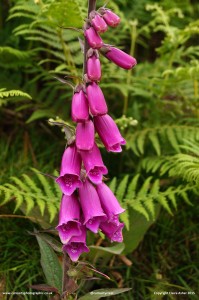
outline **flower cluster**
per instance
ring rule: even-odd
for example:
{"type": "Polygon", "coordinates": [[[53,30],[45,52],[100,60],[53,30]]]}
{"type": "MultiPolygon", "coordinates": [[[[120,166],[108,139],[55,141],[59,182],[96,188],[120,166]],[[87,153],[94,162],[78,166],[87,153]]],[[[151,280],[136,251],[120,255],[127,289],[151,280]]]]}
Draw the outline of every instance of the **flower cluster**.
{"type": "Polygon", "coordinates": [[[61,241],[64,245],[63,250],[67,252],[71,259],[77,261],[82,252],[90,251],[86,245],[86,231],[89,230],[96,233],[100,230],[113,242],[123,242],[122,231],[124,224],[119,222],[119,213],[125,212],[110,189],[103,181],[103,176],[109,172],[103,162],[100,151],[95,141],[95,132],[97,132],[102,142],[108,151],[115,152],[122,152],[121,146],[126,143],[113,119],[107,114],[108,110],[106,102],[103,93],[98,84],[101,78],[101,70],[98,50],[109,59],[122,68],[129,69],[133,67],[136,63],[135,59],[122,51],[118,49],[104,44],[99,34],[105,32],[109,26],[115,27],[119,24],[120,18],[110,10],[105,8],[101,8],[97,11],[92,11],[89,16],[89,20],[85,23],[84,30],[85,38],[90,47],[86,54],[86,73],[84,77],[84,82],[76,86],[72,100],[71,113],[72,120],[77,123],[75,141],[66,148],[63,155],[61,165],[60,175],[56,180],[62,190],[63,196],[61,202],[59,217],[59,223],[57,227],[61,241]]]}

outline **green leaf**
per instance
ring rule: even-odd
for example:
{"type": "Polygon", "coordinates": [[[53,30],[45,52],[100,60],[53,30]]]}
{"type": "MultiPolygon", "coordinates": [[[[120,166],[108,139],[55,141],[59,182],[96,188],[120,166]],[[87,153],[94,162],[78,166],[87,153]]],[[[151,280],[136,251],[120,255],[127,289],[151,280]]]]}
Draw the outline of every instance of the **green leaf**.
{"type": "Polygon", "coordinates": [[[125,175],[125,176],[120,183],[117,189],[116,193],[116,197],[119,201],[123,201],[121,200],[125,197],[124,196],[127,186],[129,175],[125,175]]]}
{"type": "MultiPolygon", "coordinates": [[[[128,211],[129,211],[130,227],[128,232],[124,227],[123,233],[125,248],[123,254],[125,254],[132,253],[138,246],[141,241],[144,237],[145,234],[149,228],[154,222],[154,220],[151,220],[147,221],[145,217],[138,213],[130,207],[129,207],[128,211]]],[[[155,207],[155,219],[156,219],[159,213],[160,209],[160,205],[156,204],[155,207]]]]}
{"type": "Polygon", "coordinates": [[[161,150],[159,140],[155,132],[151,131],[153,132],[150,132],[148,136],[151,141],[154,148],[158,156],[162,155],[161,154],[161,150]]]}
{"type": "Polygon", "coordinates": [[[111,192],[115,193],[117,181],[117,179],[115,176],[111,181],[109,185],[109,188],[113,191],[111,192]]]}
{"type": "Polygon", "coordinates": [[[94,290],[89,293],[88,293],[82,297],[78,298],[78,300],[97,300],[103,298],[112,296],[126,292],[131,290],[131,288],[112,288],[108,289],[102,289],[94,290]]]}
{"type": "Polygon", "coordinates": [[[78,1],[74,0],[67,0],[67,2],[64,0],[56,0],[58,1],[53,1],[48,7],[47,9],[43,11],[43,14],[47,20],[46,19],[46,23],[58,26],[68,27],[67,26],[79,27],[81,28],[83,21],[83,17],[81,9],[79,4],[78,1]]]}
{"type": "Polygon", "coordinates": [[[43,233],[39,233],[35,232],[36,233],[32,233],[34,234],[40,238],[53,248],[54,250],[58,252],[62,252],[62,244],[53,237],[51,235],[43,233]]]}
{"type": "Polygon", "coordinates": [[[126,198],[129,199],[133,198],[134,196],[135,198],[136,190],[137,186],[140,175],[141,174],[138,174],[134,176],[132,180],[128,186],[127,194],[126,198]]]}
{"type": "Polygon", "coordinates": [[[49,286],[57,288],[60,293],[61,293],[62,289],[62,269],[57,256],[50,246],[40,237],[37,235],[36,237],[39,244],[41,256],[41,263],[47,282],[49,286]]]}
{"type": "Polygon", "coordinates": [[[30,123],[36,120],[44,118],[48,119],[49,117],[53,117],[54,115],[48,110],[44,110],[40,109],[35,111],[34,111],[31,116],[30,116],[26,122],[26,123],[30,123]]]}
{"type": "Polygon", "coordinates": [[[89,246],[89,248],[90,248],[106,252],[117,255],[121,254],[124,249],[124,243],[119,243],[111,247],[107,247],[95,246],[89,246]]]}
{"type": "Polygon", "coordinates": [[[11,90],[7,91],[3,88],[4,89],[0,89],[0,98],[10,98],[17,97],[21,96],[19,97],[24,97],[30,99],[32,99],[30,95],[26,93],[19,90],[11,90]]]}

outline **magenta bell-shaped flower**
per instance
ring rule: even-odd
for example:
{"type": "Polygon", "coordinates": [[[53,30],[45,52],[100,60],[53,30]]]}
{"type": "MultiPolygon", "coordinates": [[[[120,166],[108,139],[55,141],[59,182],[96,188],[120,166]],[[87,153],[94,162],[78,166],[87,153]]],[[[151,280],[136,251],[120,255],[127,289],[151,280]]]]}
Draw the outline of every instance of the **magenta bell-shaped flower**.
{"type": "Polygon", "coordinates": [[[82,233],[81,232],[80,228],[81,224],[79,221],[80,217],[80,206],[77,198],[74,194],[70,196],[63,195],[61,202],[59,214],[59,223],[57,227],[55,228],[58,230],[61,241],[63,244],[67,244],[70,239],[74,236],[78,236],[82,233]]]}
{"type": "Polygon", "coordinates": [[[99,14],[96,13],[92,14],[93,13],[90,14],[91,18],[91,23],[94,28],[97,32],[102,33],[106,32],[108,28],[107,24],[104,20],[99,14]],[[93,18],[92,16],[93,14],[93,18]]]}
{"type": "Polygon", "coordinates": [[[100,224],[100,228],[105,235],[112,241],[110,242],[121,242],[123,241],[122,230],[124,226],[124,223],[119,223],[118,218],[109,222],[110,221],[103,222],[100,224]]]}
{"type": "Polygon", "coordinates": [[[72,120],[75,122],[83,122],[88,121],[89,117],[89,111],[88,102],[86,98],[86,96],[83,91],[83,90],[78,91],[80,92],[75,92],[72,99],[72,105],[71,110],[72,120]]]}
{"type": "Polygon", "coordinates": [[[87,73],[88,79],[90,79],[92,81],[99,81],[101,78],[101,67],[99,58],[94,54],[92,56],[88,58],[87,63],[87,73]]]}
{"type": "Polygon", "coordinates": [[[114,47],[109,47],[107,50],[109,49],[109,51],[105,52],[107,51],[103,52],[104,56],[114,63],[120,67],[126,69],[130,69],[134,67],[137,63],[137,62],[135,58],[131,56],[119,49],[114,47]]]}
{"type": "Polygon", "coordinates": [[[102,91],[98,85],[95,82],[91,82],[87,87],[87,94],[90,110],[92,115],[95,116],[102,115],[106,114],[108,110],[104,96],[102,91]]]}
{"type": "Polygon", "coordinates": [[[80,255],[84,252],[88,252],[90,251],[86,244],[86,230],[85,226],[82,226],[81,229],[81,235],[72,237],[69,242],[65,245],[63,247],[63,251],[67,252],[67,253],[72,261],[74,261],[74,262],[78,260],[80,255]]]}
{"type": "Polygon", "coordinates": [[[101,205],[103,209],[103,210],[108,217],[108,221],[112,220],[115,216],[117,216],[125,211],[120,205],[118,201],[113,193],[110,189],[106,184],[102,182],[96,186],[96,190],[100,199],[101,205]]]}
{"type": "Polygon", "coordinates": [[[98,49],[102,47],[103,46],[103,42],[101,38],[98,33],[97,33],[93,27],[89,27],[91,28],[85,29],[84,34],[91,48],[96,49],[98,49]]]}
{"type": "Polygon", "coordinates": [[[106,221],[107,217],[103,211],[100,202],[98,195],[94,186],[87,180],[86,180],[80,188],[79,191],[80,202],[81,206],[84,216],[84,225],[93,232],[97,233],[100,223],[106,221]]]}
{"type": "Polygon", "coordinates": [[[114,13],[110,10],[109,9],[105,9],[105,14],[104,12],[103,17],[105,21],[108,25],[112,27],[116,27],[120,22],[120,20],[119,16],[114,13]]]}
{"type": "Polygon", "coordinates": [[[94,122],[95,128],[101,139],[104,145],[108,151],[115,152],[121,152],[122,150],[121,145],[125,145],[126,143],[125,139],[121,136],[120,132],[116,124],[112,118],[107,114],[106,115],[94,117],[94,122]]]}
{"type": "Polygon", "coordinates": [[[87,122],[83,123],[79,123],[77,124],[76,133],[76,146],[78,149],[79,150],[90,150],[93,148],[94,144],[94,133],[95,135],[94,125],[92,121],[90,120],[87,122]]]}
{"type": "Polygon", "coordinates": [[[81,166],[81,157],[79,153],[77,151],[75,144],[70,145],[72,146],[67,147],[67,148],[64,152],[62,159],[61,166],[60,175],[56,180],[56,181],[59,185],[62,191],[65,195],[71,195],[75,190],[77,188],[81,186],[80,174],[81,166]]]}
{"type": "Polygon", "coordinates": [[[94,144],[93,149],[90,151],[82,151],[80,152],[87,175],[92,182],[96,184],[102,182],[102,176],[108,173],[108,171],[102,160],[102,158],[99,150],[96,144],[94,144]]]}

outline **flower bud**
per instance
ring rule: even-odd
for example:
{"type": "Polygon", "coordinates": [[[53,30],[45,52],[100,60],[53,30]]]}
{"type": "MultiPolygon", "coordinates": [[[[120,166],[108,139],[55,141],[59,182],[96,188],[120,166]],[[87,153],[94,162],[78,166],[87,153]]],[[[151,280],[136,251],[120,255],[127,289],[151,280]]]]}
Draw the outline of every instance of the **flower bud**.
{"type": "Polygon", "coordinates": [[[108,172],[108,171],[102,160],[102,158],[99,150],[96,144],[94,144],[93,149],[90,151],[82,151],[80,152],[83,162],[87,175],[92,182],[96,184],[101,183],[103,175],[107,174],[108,172]]]}
{"type": "Polygon", "coordinates": [[[118,16],[110,10],[108,9],[106,9],[104,15],[103,13],[103,17],[105,21],[108,25],[112,27],[116,27],[120,22],[120,20],[119,16],[118,16]]]}
{"type": "Polygon", "coordinates": [[[106,31],[107,31],[108,27],[106,23],[102,17],[98,14],[94,12],[91,12],[90,16],[91,18],[91,23],[94,28],[97,32],[102,33],[106,31]]]}
{"type": "Polygon", "coordinates": [[[90,110],[92,115],[95,116],[102,115],[106,114],[108,110],[104,96],[102,91],[98,85],[94,82],[91,82],[87,87],[87,91],[86,89],[89,104],[90,110]]]}
{"type": "Polygon", "coordinates": [[[97,33],[93,27],[89,27],[91,28],[85,29],[84,34],[87,40],[89,45],[94,49],[97,49],[102,47],[103,46],[103,42],[101,38],[98,33],[97,33]]]}
{"type": "Polygon", "coordinates": [[[94,186],[87,180],[83,183],[83,184],[81,188],[79,190],[79,194],[81,207],[84,215],[84,225],[93,232],[97,233],[100,223],[106,221],[107,217],[103,211],[100,202],[98,195],[94,186]]]}
{"type": "Polygon", "coordinates": [[[87,122],[83,123],[79,123],[77,124],[76,133],[76,146],[78,149],[79,150],[90,150],[93,148],[94,144],[94,132],[95,134],[94,126],[93,122],[90,120],[87,122]]]}
{"type": "Polygon", "coordinates": [[[89,111],[88,102],[86,98],[86,96],[83,91],[83,90],[78,91],[80,92],[75,92],[72,99],[72,105],[71,110],[72,120],[75,122],[83,122],[88,121],[89,117],[89,111]]]}
{"type": "Polygon", "coordinates": [[[111,61],[120,67],[126,69],[130,69],[134,67],[137,63],[136,59],[135,58],[131,56],[119,49],[114,47],[110,47],[106,50],[109,50],[107,51],[103,49],[103,50],[102,54],[111,61]]]}
{"type": "Polygon", "coordinates": [[[56,181],[59,185],[62,191],[65,195],[70,195],[74,192],[76,188],[81,186],[80,174],[81,164],[81,157],[79,153],[77,151],[75,144],[73,144],[67,148],[64,152],[62,159],[61,166],[60,175],[56,180],[56,181]]]}
{"type": "Polygon", "coordinates": [[[95,116],[94,119],[94,125],[96,130],[102,141],[104,145],[108,151],[117,152],[121,152],[122,150],[121,145],[125,145],[126,143],[125,139],[122,137],[118,128],[113,119],[107,114],[106,115],[100,116],[95,116]]]}
{"type": "Polygon", "coordinates": [[[92,81],[99,81],[101,78],[101,67],[99,58],[94,54],[92,56],[87,59],[87,73],[88,79],[90,79],[92,81]]]}

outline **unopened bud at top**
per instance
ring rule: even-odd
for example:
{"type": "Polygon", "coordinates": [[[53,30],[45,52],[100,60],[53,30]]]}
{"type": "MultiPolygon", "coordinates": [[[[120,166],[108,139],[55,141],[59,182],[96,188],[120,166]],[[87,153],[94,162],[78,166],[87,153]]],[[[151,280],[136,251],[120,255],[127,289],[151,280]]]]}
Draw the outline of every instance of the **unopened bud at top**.
{"type": "Polygon", "coordinates": [[[94,11],[92,11],[89,16],[90,16],[90,21],[95,30],[99,33],[103,33],[103,32],[107,31],[108,27],[106,23],[102,17],[101,15],[94,11]]]}
{"type": "MultiPolygon", "coordinates": [[[[87,62],[87,73],[88,79],[90,79],[92,81],[99,81],[101,78],[101,67],[98,52],[99,51],[95,50],[89,49],[93,51],[91,55],[88,55],[87,62]]],[[[89,54],[89,51],[88,52],[89,54]]]]}
{"type": "Polygon", "coordinates": [[[101,38],[98,33],[97,33],[93,27],[92,27],[85,29],[84,34],[87,40],[89,45],[94,49],[98,49],[102,47],[103,46],[103,42],[101,38]]]}
{"type": "Polygon", "coordinates": [[[117,48],[109,46],[110,47],[103,47],[101,51],[102,54],[111,61],[120,67],[124,69],[130,69],[134,67],[137,63],[136,59],[128,54],[117,48]]]}
{"type": "Polygon", "coordinates": [[[108,25],[112,27],[116,27],[120,22],[120,20],[119,16],[118,16],[110,10],[109,9],[101,8],[100,7],[99,12],[102,13],[103,18],[108,25]]]}
{"type": "Polygon", "coordinates": [[[72,120],[75,122],[84,122],[89,120],[89,113],[88,102],[86,96],[83,91],[82,89],[79,91],[75,92],[72,99],[72,103],[71,110],[72,120]]]}

